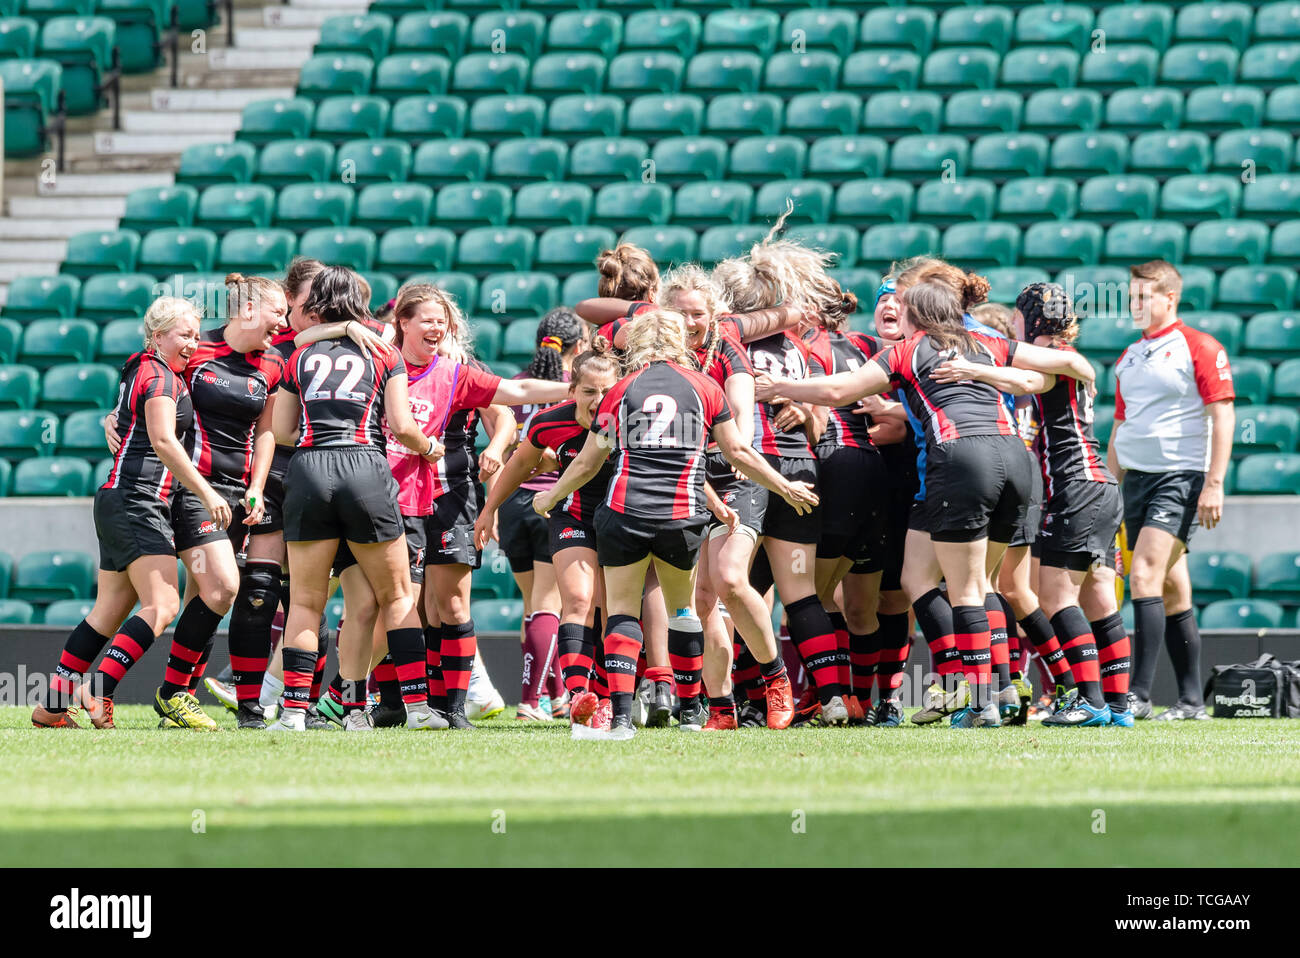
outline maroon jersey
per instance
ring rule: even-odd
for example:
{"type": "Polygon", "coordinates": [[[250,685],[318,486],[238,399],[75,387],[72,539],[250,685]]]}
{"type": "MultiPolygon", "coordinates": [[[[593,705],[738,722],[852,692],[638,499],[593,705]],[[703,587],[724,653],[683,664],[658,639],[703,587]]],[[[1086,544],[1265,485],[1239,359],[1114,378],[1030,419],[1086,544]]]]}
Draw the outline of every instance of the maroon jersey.
{"type": "Polygon", "coordinates": [[[713,427],[733,418],[724,393],[709,377],[667,361],[657,361],[623,378],[604,396],[591,430],[608,435],[614,442],[615,468],[604,503],[613,511],[651,520],[674,520],[694,517],[705,512],[704,449],[713,427]]]}
{"type": "MultiPolygon", "coordinates": [[[[560,460],[559,474],[563,474],[582,449],[590,430],[581,426],[576,419],[576,402],[568,401],[535,412],[528,421],[527,440],[537,449],[553,449],[560,460]]],[[[596,507],[606,496],[609,482],[615,472],[613,462],[608,458],[594,477],[572,493],[558,506],[559,510],[576,521],[588,524],[592,523],[596,507]]]]}
{"type": "MultiPolygon", "coordinates": [[[[803,335],[813,357],[828,375],[853,371],[862,366],[883,347],[881,342],[873,337],[829,331],[823,328],[813,328],[803,335]]],[[[840,447],[867,448],[874,445],[870,437],[871,417],[857,410],[857,402],[843,406],[830,408],[826,428],[817,445],[818,456],[823,456],[840,447]]]]}
{"type": "Polygon", "coordinates": [[[381,425],[384,388],[394,375],[406,376],[405,362],[396,350],[390,350],[382,360],[345,337],[311,344],[296,350],[290,358],[283,382],[284,388],[299,395],[301,404],[299,448],[351,446],[374,447],[383,455],[385,446],[381,425]]]}
{"type": "Polygon", "coordinates": [[[254,428],[264,409],[268,397],[284,377],[285,359],[275,350],[259,351],[246,354],[236,353],[224,339],[225,327],[204,334],[189,361],[185,375],[192,399],[195,421],[186,449],[199,472],[217,485],[246,485],[251,470],[254,428]]]}
{"type": "Polygon", "coordinates": [[[103,487],[128,489],[169,501],[174,485],[172,474],[156,455],[148,434],[145,406],[150,399],[166,396],[176,403],[176,435],[183,441],[193,424],[193,409],[189,393],[182,379],[151,351],[132,355],[124,365],[120,379],[118,400],[114,411],[120,445],[108,478],[103,487]]]}
{"type": "MultiPolygon", "coordinates": [[[[273,335],[271,346],[267,353],[276,353],[281,359],[283,367],[287,370],[287,363],[296,348],[294,341],[297,334],[291,327],[286,326],[273,335]]],[[[287,470],[289,462],[292,457],[294,447],[277,444],[270,471],[269,476],[282,480],[287,470]]]]}
{"type": "MultiPolygon", "coordinates": [[[[1000,392],[993,386],[979,382],[940,384],[930,377],[931,372],[956,354],[953,350],[938,350],[926,333],[917,333],[876,356],[874,360],[902,390],[908,406],[916,420],[921,423],[928,443],[940,443],[967,436],[1017,435],[1016,426],[1000,392]]],[[[980,348],[966,359],[986,365],[1008,365],[1014,355],[1016,344],[1005,339],[970,333],[980,348]]]]}
{"type": "MultiPolygon", "coordinates": [[[[529,423],[532,416],[545,407],[535,404],[525,404],[510,407],[515,419],[521,441],[526,437],[529,423]]],[[[525,480],[520,486],[521,489],[536,492],[550,490],[558,479],[559,472],[550,472],[537,475],[525,480]]],[[[524,370],[511,378],[515,380],[530,378],[524,370]]],[[[569,382],[570,374],[565,370],[562,374],[562,381],[569,382]]]]}
{"type": "Polygon", "coordinates": [[[1048,500],[1059,487],[1071,481],[1115,483],[1115,479],[1107,469],[1099,452],[1099,444],[1093,429],[1093,403],[1087,384],[1066,376],[1058,376],[1052,389],[1032,397],[1040,425],[1038,439],[1044,474],[1045,496],[1048,500]]]}
{"type": "MultiPolygon", "coordinates": [[[[810,363],[810,351],[796,333],[783,331],[748,344],[748,353],[755,372],[797,382],[823,373],[818,364],[810,363]]],[[[777,430],[774,424],[782,405],[758,402],[756,406],[755,448],[766,454],[790,458],[811,459],[813,455],[804,426],[800,425],[790,430],[777,430]]]]}

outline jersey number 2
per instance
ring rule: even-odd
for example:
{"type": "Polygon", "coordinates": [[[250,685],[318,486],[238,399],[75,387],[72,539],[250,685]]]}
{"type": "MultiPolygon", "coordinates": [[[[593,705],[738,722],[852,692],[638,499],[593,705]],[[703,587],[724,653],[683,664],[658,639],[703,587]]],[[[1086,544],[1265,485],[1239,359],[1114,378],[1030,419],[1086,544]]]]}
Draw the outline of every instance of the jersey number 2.
{"type": "Polygon", "coordinates": [[[645,448],[654,448],[677,447],[679,443],[677,437],[664,435],[677,413],[678,407],[676,401],[670,396],[663,394],[656,394],[647,397],[642,406],[642,413],[653,414],[653,418],[646,429],[640,445],[645,448]]]}

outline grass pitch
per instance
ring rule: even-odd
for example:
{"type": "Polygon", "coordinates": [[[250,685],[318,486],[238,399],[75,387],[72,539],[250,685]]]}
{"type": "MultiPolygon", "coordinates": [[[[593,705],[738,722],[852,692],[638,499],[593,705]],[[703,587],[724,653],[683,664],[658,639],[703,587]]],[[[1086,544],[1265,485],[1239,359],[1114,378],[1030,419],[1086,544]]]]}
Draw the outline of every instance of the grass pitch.
{"type": "Polygon", "coordinates": [[[900,728],[694,734],[642,729],[629,743],[573,742],[564,723],[520,725],[508,717],[482,723],[477,733],[384,731],[346,736],[337,730],[281,736],[235,731],[229,715],[207,705],[224,727],[219,734],[156,730],[151,709],[120,707],[116,733],[33,730],[27,709],[0,708],[0,864],[57,866],[504,865],[822,865],[855,866],[1043,865],[1203,866],[1294,865],[1294,847],[1283,837],[1300,832],[1300,721],[1146,722],[1130,730],[900,728]]]}

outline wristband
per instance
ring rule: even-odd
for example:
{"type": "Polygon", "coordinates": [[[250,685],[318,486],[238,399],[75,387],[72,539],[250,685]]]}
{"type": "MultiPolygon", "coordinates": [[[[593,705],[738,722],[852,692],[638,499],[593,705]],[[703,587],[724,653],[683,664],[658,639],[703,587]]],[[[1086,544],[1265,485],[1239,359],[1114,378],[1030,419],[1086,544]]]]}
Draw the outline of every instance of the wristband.
{"type": "Polygon", "coordinates": [[[436,443],[434,439],[430,438],[429,441],[429,446],[424,455],[426,457],[430,456],[434,451],[436,447],[436,443]]]}

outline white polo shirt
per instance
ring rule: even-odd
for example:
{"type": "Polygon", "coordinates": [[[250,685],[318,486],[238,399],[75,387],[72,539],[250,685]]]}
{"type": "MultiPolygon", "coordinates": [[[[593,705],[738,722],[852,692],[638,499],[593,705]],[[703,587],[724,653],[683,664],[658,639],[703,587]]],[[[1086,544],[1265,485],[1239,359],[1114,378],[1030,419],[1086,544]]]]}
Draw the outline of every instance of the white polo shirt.
{"type": "Polygon", "coordinates": [[[1211,425],[1206,404],[1236,398],[1227,353],[1214,337],[1177,321],[1154,338],[1145,338],[1127,347],[1115,366],[1116,390],[1115,430],[1112,439],[1121,468],[1144,472],[1207,471],[1209,463],[1211,425]]]}

